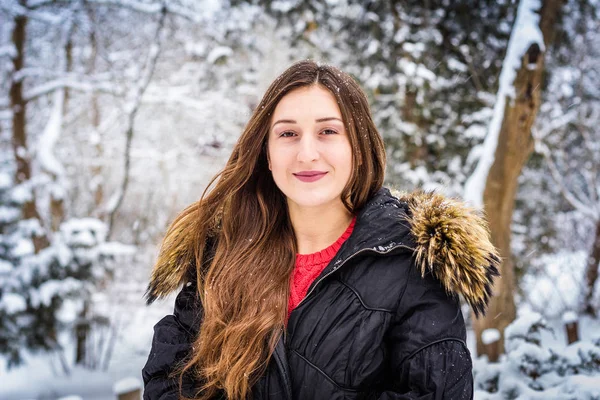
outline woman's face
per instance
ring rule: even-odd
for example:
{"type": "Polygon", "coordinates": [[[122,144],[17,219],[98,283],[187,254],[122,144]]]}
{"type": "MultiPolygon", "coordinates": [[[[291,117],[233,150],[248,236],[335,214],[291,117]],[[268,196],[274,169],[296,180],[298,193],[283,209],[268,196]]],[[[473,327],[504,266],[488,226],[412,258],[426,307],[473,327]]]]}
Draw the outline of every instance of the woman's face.
{"type": "Polygon", "coordinates": [[[269,166],[276,184],[287,198],[289,207],[316,207],[330,204],[340,206],[341,194],[351,175],[352,163],[352,154],[350,142],[335,97],[326,89],[317,85],[292,90],[280,100],[273,113],[268,138],[268,152],[269,166]]]}

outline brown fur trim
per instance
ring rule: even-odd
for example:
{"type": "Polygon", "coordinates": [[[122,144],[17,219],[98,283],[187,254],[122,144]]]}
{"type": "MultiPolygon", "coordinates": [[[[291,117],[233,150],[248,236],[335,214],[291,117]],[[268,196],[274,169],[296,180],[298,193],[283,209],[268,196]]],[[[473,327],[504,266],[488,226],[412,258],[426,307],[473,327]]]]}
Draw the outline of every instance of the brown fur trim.
{"type": "Polygon", "coordinates": [[[491,244],[487,222],[477,211],[459,200],[446,197],[436,193],[417,191],[408,194],[392,193],[397,197],[409,205],[409,221],[416,244],[414,255],[422,276],[428,271],[441,281],[447,292],[462,295],[472,308],[476,316],[485,315],[485,310],[491,296],[494,277],[499,276],[500,257],[495,247],[491,244]]]}
{"type": "MultiPolygon", "coordinates": [[[[189,226],[194,225],[195,212],[190,212],[171,226],[163,244],[156,264],[151,273],[150,281],[145,293],[146,301],[148,305],[159,298],[163,298],[196,275],[196,256],[193,250],[193,246],[189,226]]],[[[205,257],[210,259],[212,255],[206,254],[206,251],[213,252],[214,237],[217,235],[218,225],[220,221],[220,215],[215,216],[215,225],[208,232],[207,246],[205,250],[205,257]]]]}
{"type": "Polygon", "coordinates": [[[155,266],[152,271],[150,280],[144,296],[148,305],[152,304],[157,299],[166,297],[170,293],[178,289],[178,287],[186,282],[186,277],[189,276],[191,262],[183,257],[175,255],[169,261],[169,262],[155,266]]]}

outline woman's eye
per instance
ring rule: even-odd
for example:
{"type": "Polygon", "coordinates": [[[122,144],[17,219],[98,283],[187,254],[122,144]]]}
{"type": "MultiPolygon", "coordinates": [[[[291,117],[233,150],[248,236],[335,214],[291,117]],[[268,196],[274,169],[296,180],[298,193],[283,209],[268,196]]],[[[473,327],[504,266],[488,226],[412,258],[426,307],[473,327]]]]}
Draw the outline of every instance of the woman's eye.
{"type": "Polygon", "coordinates": [[[325,134],[326,135],[337,134],[337,131],[336,131],[332,129],[326,129],[321,132],[325,134]]]}
{"type": "Polygon", "coordinates": [[[285,131],[281,133],[278,135],[281,137],[291,137],[295,135],[296,134],[292,131],[285,131]]]}

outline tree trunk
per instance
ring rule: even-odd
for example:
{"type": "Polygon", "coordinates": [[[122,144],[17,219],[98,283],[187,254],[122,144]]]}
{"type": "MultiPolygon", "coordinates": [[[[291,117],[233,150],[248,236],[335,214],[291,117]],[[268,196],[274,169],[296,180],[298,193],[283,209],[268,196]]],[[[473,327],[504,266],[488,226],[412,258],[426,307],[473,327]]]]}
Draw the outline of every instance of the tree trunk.
{"type": "Polygon", "coordinates": [[[90,328],[90,324],[88,319],[89,305],[88,300],[84,300],[84,305],[82,310],[79,316],[78,321],[75,327],[76,345],[75,364],[83,365],[86,366],[86,362],[87,339],[89,334],[90,328]]]}
{"type": "MultiPolygon", "coordinates": [[[[52,190],[50,197],[50,227],[53,232],[55,232],[59,230],[60,225],[64,220],[65,215],[63,193],[57,195],[52,190]]],[[[73,46],[72,37],[74,30],[72,26],[68,34],[69,36],[65,44],[65,72],[71,72],[73,63],[73,46]]],[[[67,113],[70,97],[70,92],[67,88],[58,90],[64,90],[63,111],[63,115],[64,117],[67,113]]],[[[52,174],[52,179],[54,184],[59,184],[57,175],[52,174]]]]}
{"type": "Polygon", "coordinates": [[[428,154],[427,144],[423,132],[427,131],[424,121],[418,116],[417,90],[412,88],[407,87],[405,90],[404,103],[401,108],[402,120],[413,124],[418,127],[419,131],[415,133],[416,137],[410,137],[404,136],[404,148],[408,150],[407,157],[411,167],[413,169],[423,164],[427,160],[428,154]]]}
{"type": "Polygon", "coordinates": [[[588,258],[586,270],[586,280],[585,295],[583,307],[583,312],[593,317],[598,315],[593,303],[593,298],[595,285],[598,278],[598,272],[600,261],[600,219],[596,224],[594,241],[590,252],[588,258]]]}
{"type": "MultiPolygon", "coordinates": [[[[12,143],[16,163],[15,180],[15,184],[21,184],[31,179],[31,172],[30,157],[27,144],[26,133],[26,101],[23,97],[22,83],[22,79],[17,80],[12,79],[10,90],[10,96],[11,106],[13,113],[12,128],[13,132],[12,143]]],[[[16,73],[22,69],[24,65],[24,50],[26,39],[27,15],[17,15],[14,20],[15,23],[12,38],[13,43],[16,53],[13,59],[13,73],[16,73]]],[[[22,206],[22,219],[29,219],[33,218],[39,220],[41,225],[41,220],[36,207],[35,194],[34,188],[31,188],[31,197],[22,206]]],[[[49,245],[46,235],[35,235],[32,239],[36,253],[49,245]]]]}
{"type": "MultiPolygon", "coordinates": [[[[101,138],[99,136],[94,147],[95,151],[94,158],[92,162],[91,173],[92,177],[91,179],[94,196],[94,206],[91,213],[95,216],[101,219],[105,219],[105,214],[102,209],[102,205],[104,201],[104,190],[103,192],[104,183],[102,180],[103,170],[101,161],[104,155],[104,151],[101,138]]],[[[98,42],[95,29],[98,27],[95,21],[95,15],[93,7],[88,7],[88,16],[92,22],[89,39],[91,48],[90,63],[88,68],[88,72],[91,76],[96,72],[96,68],[98,53],[98,42]]],[[[101,117],[97,93],[91,93],[91,121],[95,134],[102,135],[99,129],[101,117]]]]}
{"type": "MultiPolygon", "coordinates": [[[[17,166],[15,179],[15,183],[19,184],[28,181],[31,177],[30,157],[29,157],[26,139],[26,112],[25,114],[26,103],[23,97],[22,88],[22,80],[13,80],[10,89],[10,93],[11,105],[13,113],[13,138],[12,143],[17,166]]],[[[13,59],[13,66],[15,74],[23,68],[24,60],[24,50],[27,20],[27,16],[16,16],[12,39],[17,53],[13,59]]],[[[35,208],[27,203],[23,205],[24,211],[23,218],[30,218],[34,216],[35,208]]]]}
{"type": "MultiPolygon", "coordinates": [[[[507,98],[493,163],[487,177],[483,198],[485,212],[489,220],[492,242],[498,249],[503,259],[501,267],[501,277],[497,279],[493,288],[495,296],[491,299],[486,316],[477,320],[474,316],[474,328],[477,340],[477,354],[485,354],[485,349],[481,339],[481,334],[485,329],[494,328],[503,333],[506,326],[515,319],[516,309],[513,297],[516,285],[513,260],[511,254],[511,226],[515,197],[518,186],[518,178],[524,165],[532,153],[534,144],[531,132],[540,104],[541,85],[544,68],[544,53],[536,43],[527,49],[514,81],[515,99],[507,98]]],[[[540,26],[546,48],[553,42],[555,24],[563,3],[563,0],[545,0],[540,11],[540,26]]],[[[501,345],[501,352],[505,352],[503,339],[501,345]]]]}

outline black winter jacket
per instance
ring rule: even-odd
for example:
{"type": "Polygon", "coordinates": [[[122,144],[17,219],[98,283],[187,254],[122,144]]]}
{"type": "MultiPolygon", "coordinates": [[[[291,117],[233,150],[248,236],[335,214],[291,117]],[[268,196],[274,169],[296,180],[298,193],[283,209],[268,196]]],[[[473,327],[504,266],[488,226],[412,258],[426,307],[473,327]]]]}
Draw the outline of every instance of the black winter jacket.
{"type": "MultiPolygon", "coordinates": [[[[253,388],[253,399],[470,399],[473,395],[472,358],[465,344],[466,334],[458,296],[462,295],[477,313],[484,312],[499,260],[489,240],[485,222],[474,212],[456,200],[421,192],[395,197],[386,189],[381,189],[359,213],[354,230],[331,262],[311,285],[305,298],[291,313],[286,332],[282,335],[265,373],[253,388]]],[[[151,352],[143,370],[144,400],[174,400],[178,398],[178,382],[168,374],[187,355],[201,323],[202,309],[194,282],[188,282],[177,297],[174,314],[163,318],[156,326],[151,352]]],[[[154,271],[149,288],[149,300],[169,293],[183,276],[163,268],[154,271]]],[[[185,379],[182,392],[192,397],[196,382],[185,379]]]]}

